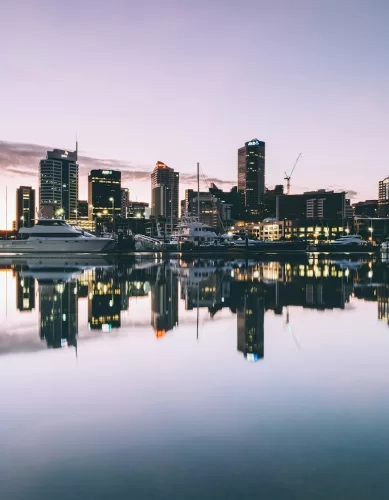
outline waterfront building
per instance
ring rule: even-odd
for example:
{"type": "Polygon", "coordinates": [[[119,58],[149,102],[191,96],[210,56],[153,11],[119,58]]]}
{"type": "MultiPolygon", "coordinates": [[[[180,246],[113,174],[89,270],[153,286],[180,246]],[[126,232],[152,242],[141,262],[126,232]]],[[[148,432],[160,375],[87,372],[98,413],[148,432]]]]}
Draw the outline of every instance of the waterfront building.
{"type": "Polygon", "coordinates": [[[99,218],[108,219],[113,220],[113,219],[121,216],[122,207],[121,188],[121,171],[107,170],[97,169],[99,170],[91,170],[88,177],[88,199],[89,209],[88,213],[90,221],[99,218]]]}
{"type": "Polygon", "coordinates": [[[155,217],[161,217],[165,218],[169,221],[173,221],[179,217],[179,173],[174,171],[174,170],[158,160],[151,175],[151,215],[155,217]]]}
{"type": "Polygon", "coordinates": [[[16,211],[15,230],[18,230],[22,227],[33,227],[35,220],[35,190],[30,187],[26,186],[20,186],[16,192],[16,211]]]}
{"type": "Polygon", "coordinates": [[[265,190],[265,142],[255,139],[246,142],[244,146],[238,149],[238,190],[243,196],[245,206],[248,216],[253,217],[261,216],[263,209],[265,190]]]}
{"type": "Polygon", "coordinates": [[[379,182],[378,208],[378,216],[381,217],[389,217],[389,177],[388,177],[383,180],[379,182]]]}
{"type": "Polygon", "coordinates": [[[233,205],[226,203],[209,191],[197,193],[198,192],[188,188],[185,192],[185,200],[182,201],[184,211],[183,209],[182,215],[186,214],[194,216],[198,216],[198,204],[197,200],[199,195],[199,207],[200,211],[199,218],[200,222],[207,225],[216,230],[223,230],[223,228],[231,223],[233,205]]]}
{"type": "Polygon", "coordinates": [[[320,190],[293,195],[279,195],[276,199],[276,218],[279,220],[287,219],[292,220],[317,219],[318,220],[325,218],[338,218],[342,220],[347,218],[346,192],[341,192],[337,193],[333,191],[327,191],[322,189],[320,190]]]}
{"type": "Polygon", "coordinates": [[[146,218],[147,216],[147,211],[149,208],[149,203],[144,202],[132,201],[130,199],[128,206],[128,216],[129,218],[133,217],[138,218],[146,218]]]}
{"type": "Polygon", "coordinates": [[[129,198],[130,196],[129,189],[127,188],[121,188],[121,216],[123,219],[127,219],[128,217],[129,198]]]}
{"type": "Polygon", "coordinates": [[[363,217],[367,217],[374,218],[378,217],[378,200],[368,200],[364,201],[358,202],[353,205],[354,215],[356,216],[363,217]]]}
{"type": "Polygon", "coordinates": [[[56,149],[47,152],[46,159],[41,159],[40,164],[39,191],[39,210],[43,205],[52,204],[55,206],[55,215],[63,218],[69,220],[76,218],[78,206],[79,179],[78,152],[76,146],[76,150],[72,152],[64,150],[56,149]]]}

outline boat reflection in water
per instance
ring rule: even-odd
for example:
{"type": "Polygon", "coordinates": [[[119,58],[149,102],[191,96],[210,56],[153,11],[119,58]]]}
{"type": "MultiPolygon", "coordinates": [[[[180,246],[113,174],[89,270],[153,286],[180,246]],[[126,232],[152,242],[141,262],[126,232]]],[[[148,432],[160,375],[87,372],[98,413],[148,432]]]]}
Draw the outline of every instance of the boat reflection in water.
{"type": "MultiPolygon", "coordinates": [[[[38,259],[20,260],[13,258],[0,261],[0,276],[6,277],[8,310],[10,306],[10,284],[13,279],[16,290],[15,314],[0,319],[7,324],[7,331],[12,333],[21,318],[31,317],[35,324],[30,325],[48,348],[75,347],[89,336],[101,336],[119,331],[131,332],[138,327],[151,326],[156,338],[160,339],[179,326],[179,316],[185,317],[185,324],[192,324],[197,337],[199,333],[199,310],[202,316],[201,322],[210,321],[223,310],[236,315],[236,349],[249,361],[258,361],[264,358],[265,328],[266,315],[270,310],[276,315],[283,315],[285,326],[290,323],[292,308],[299,307],[321,310],[332,309],[344,310],[351,297],[378,302],[378,318],[389,322],[389,276],[387,266],[370,262],[311,260],[295,263],[209,260],[200,259],[189,262],[178,260],[169,261],[151,260],[109,262],[98,258],[82,261],[54,259],[38,259]],[[138,314],[136,305],[138,300],[149,301],[149,316],[145,317],[144,309],[138,314]],[[80,317],[79,306],[80,300],[87,303],[80,317]],[[124,323],[122,312],[126,312],[124,323]]],[[[8,335],[7,342],[0,342],[0,351],[4,353],[22,350],[23,337],[16,335],[18,346],[12,346],[12,335],[8,335]]]]}

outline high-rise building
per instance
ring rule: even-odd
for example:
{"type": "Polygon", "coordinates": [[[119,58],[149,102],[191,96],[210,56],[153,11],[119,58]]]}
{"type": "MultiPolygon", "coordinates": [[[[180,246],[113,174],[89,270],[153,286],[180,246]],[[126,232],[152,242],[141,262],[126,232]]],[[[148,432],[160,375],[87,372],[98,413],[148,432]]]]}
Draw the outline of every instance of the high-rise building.
{"type": "Polygon", "coordinates": [[[379,186],[378,207],[378,217],[389,217],[389,177],[388,177],[383,180],[379,182],[379,186]]]}
{"type": "Polygon", "coordinates": [[[179,215],[179,173],[161,162],[157,162],[151,176],[151,189],[152,187],[151,197],[152,201],[151,206],[151,215],[157,217],[163,217],[169,220],[177,219],[179,215]]]}
{"type": "Polygon", "coordinates": [[[129,189],[127,188],[121,188],[121,216],[123,219],[127,219],[128,217],[129,198],[130,196],[129,189]]]}
{"type": "Polygon", "coordinates": [[[77,215],[78,203],[79,179],[78,153],[77,146],[75,151],[71,152],[65,150],[55,149],[51,151],[47,151],[46,159],[40,160],[39,209],[46,205],[54,204],[56,208],[55,213],[66,219],[75,219],[77,215]]]}
{"type": "Polygon", "coordinates": [[[112,170],[91,170],[88,177],[88,192],[89,214],[89,219],[91,220],[97,217],[103,217],[107,218],[120,217],[121,213],[121,172],[112,170]]]}
{"type": "Polygon", "coordinates": [[[30,227],[34,225],[35,213],[35,190],[30,187],[25,186],[21,186],[17,189],[16,196],[16,229],[18,230],[22,227],[30,227]]]}
{"type": "Polygon", "coordinates": [[[248,214],[255,217],[261,215],[265,192],[265,142],[254,139],[245,143],[243,147],[238,149],[238,190],[244,197],[245,206],[248,214]]]}

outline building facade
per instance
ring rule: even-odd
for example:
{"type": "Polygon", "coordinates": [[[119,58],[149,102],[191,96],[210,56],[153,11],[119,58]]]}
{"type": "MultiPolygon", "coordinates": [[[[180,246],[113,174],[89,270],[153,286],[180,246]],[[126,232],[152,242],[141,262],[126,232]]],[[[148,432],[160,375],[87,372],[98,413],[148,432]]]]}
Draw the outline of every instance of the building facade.
{"type": "Polygon", "coordinates": [[[358,202],[353,205],[354,216],[364,217],[370,217],[370,218],[374,217],[374,218],[378,217],[378,200],[367,200],[365,201],[358,202]]]}
{"type": "Polygon", "coordinates": [[[54,204],[56,208],[55,212],[57,216],[60,216],[66,219],[75,219],[77,215],[78,203],[79,181],[79,167],[77,162],[78,156],[77,148],[73,152],[57,149],[51,151],[47,151],[46,159],[40,161],[39,200],[39,209],[48,204],[54,204]]]}
{"type": "Polygon", "coordinates": [[[121,188],[121,217],[124,219],[128,218],[128,211],[130,194],[128,188],[121,188]]]}
{"type": "Polygon", "coordinates": [[[121,216],[122,205],[121,190],[121,172],[112,170],[91,170],[88,177],[88,214],[90,220],[94,220],[97,218],[113,219],[121,216]]]}
{"type": "Polygon", "coordinates": [[[151,175],[151,215],[155,217],[162,217],[171,220],[177,219],[179,216],[179,173],[174,171],[174,170],[163,163],[158,161],[151,175]]]}
{"type": "Polygon", "coordinates": [[[265,142],[254,139],[245,143],[243,147],[238,149],[238,191],[243,195],[245,207],[248,215],[254,217],[261,216],[265,192],[265,142]]]}
{"type": "Polygon", "coordinates": [[[389,177],[388,177],[383,180],[379,182],[378,207],[378,217],[389,217],[389,177]]]}
{"type": "Polygon", "coordinates": [[[232,213],[233,205],[226,203],[210,192],[200,192],[199,194],[190,188],[185,191],[185,200],[182,201],[182,205],[183,209],[182,214],[186,214],[198,217],[198,207],[200,210],[199,221],[207,225],[216,230],[224,232],[226,226],[232,223],[232,213]],[[199,205],[198,202],[198,195],[199,197],[199,205]]]}
{"type": "Polygon", "coordinates": [[[277,196],[276,201],[276,218],[279,220],[287,219],[294,220],[315,219],[319,220],[325,218],[336,218],[343,219],[347,218],[346,199],[346,192],[335,193],[334,191],[319,190],[312,192],[307,192],[297,195],[285,195],[277,196]]]}
{"type": "Polygon", "coordinates": [[[35,213],[35,190],[30,187],[26,186],[21,186],[17,189],[16,196],[16,220],[15,229],[19,230],[22,227],[31,227],[34,225],[35,213]]]}

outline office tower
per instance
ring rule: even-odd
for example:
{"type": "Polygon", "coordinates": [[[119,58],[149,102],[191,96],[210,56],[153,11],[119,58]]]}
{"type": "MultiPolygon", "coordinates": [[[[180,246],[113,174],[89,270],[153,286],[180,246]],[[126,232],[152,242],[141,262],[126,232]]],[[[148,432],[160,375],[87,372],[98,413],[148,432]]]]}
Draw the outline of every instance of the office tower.
{"type": "Polygon", "coordinates": [[[18,230],[22,227],[30,227],[34,225],[35,213],[35,190],[30,187],[24,186],[20,186],[16,192],[16,229],[18,230]]]}
{"type": "Polygon", "coordinates": [[[58,348],[70,346],[77,346],[78,322],[78,306],[77,285],[77,281],[64,282],[46,279],[42,280],[38,280],[39,293],[40,313],[41,318],[40,325],[40,336],[42,340],[45,339],[48,347],[54,348],[58,348]]]}
{"type": "Polygon", "coordinates": [[[152,190],[151,197],[152,201],[151,206],[151,215],[157,217],[163,217],[170,221],[178,218],[179,214],[179,173],[175,171],[161,162],[157,162],[151,176],[151,186],[152,190]]]}
{"type": "Polygon", "coordinates": [[[20,272],[16,272],[16,284],[17,288],[16,293],[17,309],[20,311],[32,311],[35,307],[35,279],[32,277],[25,277],[20,274],[20,272]]]}
{"type": "Polygon", "coordinates": [[[389,217],[389,177],[388,177],[383,180],[379,182],[379,186],[378,207],[378,217],[385,218],[385,217],[389,217]]]}
{"type": "Polygon", "coordinates": [[[88,192],[89,214],[89,219],[91,220],[97,217],[103,217],[112,219],[114,217],[120,217],[121,213],[121,172],[112,170],[91,170],[88,177],[88,192]]]}
{"type": "Polygon", "coordinates": [[[237,312],[237,347],[238,351],[242,352],[249,361],[255,361],[264,357],[264,294],[259,287],[259,284],[248,284],[244,292],[243,303],[237,312]]]}
{"type": "Polygon", "coordinates": [[[243,147],[238,149],[238,190],[244,197],[244,201],[246,209],[248,215],[255,216],[261,215],[261,206],[264,201],[265,187],[265,142],[254,139],[245,143],[243,147]]]}
{"type": "Polygon", "coordinates": [[[123,219],[127,219],[128,217],[129,197],[129,189],[127,188],[121,188],[121,216],[123,219]]]}
{"type": "Polygon", "coordinates": [[[41,208],[45,205],[55,205],[55,214],[68,220],[76,218],[78,206],[79,177],[78,164],[77,162],[78,156],[77,146],[75,151],[71,152],[65,150],[55,149],[51,151],[47,151],[46,159],[40,161],[39,207],[41,208]]]}

